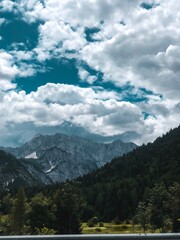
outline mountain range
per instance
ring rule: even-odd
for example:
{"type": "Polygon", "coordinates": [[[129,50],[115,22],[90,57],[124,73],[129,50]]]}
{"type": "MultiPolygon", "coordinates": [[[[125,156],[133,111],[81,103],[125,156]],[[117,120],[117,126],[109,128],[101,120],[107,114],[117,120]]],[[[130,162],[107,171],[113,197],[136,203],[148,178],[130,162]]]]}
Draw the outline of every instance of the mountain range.
{"type": "MultiPolygon", "coordinates": [[[[140,147],[131,144],[133,150],[126,154],[120,157],[116,157],[112,160],[107,160],[118,154],[122,153],[123,144],[120,140],[113,143],[105,144],[94,143],[89,140],[58,134],[51,136],[47,136],[37,135],[30,141],[19,148],[4,148],[5,151],[0,151],[0,190],[8,190],[23,185],[27,187],[32,186],[39,186],[26,189],[26,193],[29,198],[36,196],[40,193],[49,198],[55,199],[59,191],[64,193],[64,189],[69,189],[71,195],[73,190],[78,193],[78,198],[82,198],[86,206],[83,212],[82,222],[86,222],[90,219],[95,216],[105,222],[109,222],[113,220],[129,221],[130,220],[136,221],[138,209],[143,212],[151,215],[149,221],[153,228],[164,229],[168,224],[168,228],[176,232],[180,229],[179,219],[180,213],[180,126],[157,138],[153,143],[149,143],[140,147]],[[66,180],[58,177],[65,175],[74,180],[59,184],[53,184],[66,180]],[[62,166],[66,166],[64,173],[61,167],[62,162],[61,157],[66,161],[62,166]],[[89,167],[89,171],[86,175],[87,168],[83,173],[83,166],[89,167]],[[77,175],[71,175],[74,166],[77,175]],[[81,168],[81,172],[76,170],[81,168]],[[18,157],[14,157],[12,153],[18,157]],[[117,148],[120,151],[116,152],[117,148]],[[87,159],[91,160],[89,163],[87,159]]],[[[69,208],[69,196],[68,198],[68,210],[69,208]]]]}
{"type": "Polygon", "coordinates": [[[11,147],[6,148],[1,146],[0,164],[1,189],[7,189],[21,184],[28,186],[57,183],[62,182],[68,179],[71,180],[98,169],[116,157],[121,156],[131,151],[137,147],[134,143],[125,143],[119,140],[105,144],[94,142],[90,140],[75,136],[70,136],[58,133],[54,135],[44,135],[38,134],[31,140],[20,147],[13,148],[11,147]]]}

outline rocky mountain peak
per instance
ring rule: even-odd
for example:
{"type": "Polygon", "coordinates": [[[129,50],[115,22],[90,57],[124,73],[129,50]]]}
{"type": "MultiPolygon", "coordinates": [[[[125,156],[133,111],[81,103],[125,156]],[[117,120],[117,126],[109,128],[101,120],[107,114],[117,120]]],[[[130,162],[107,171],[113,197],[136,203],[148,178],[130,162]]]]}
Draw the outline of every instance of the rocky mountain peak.
{"type": "Polygon", "coordinates": [[[9,152],[19,158],[24,167],[30,171],[37,176],[42,176],[44,182],[49,183],[49,179],[53,182],[59,182],[64,181],[67,179],[73,179],[79,176],[83,175],[87,173],[95,170],[101,167],[112,160],[113,158],[121,156],[127,153],[137,147],[134,143],[125,143],[120,140],[116,140],[115,142],[105,144],[101,143],[94,142],[88,139],[83,138],[76,136],[69,136],[61,133],[57,133],[53,135],[43,135],[39,134],[34,136],[31,140],[20,147],[16,148],[4,148],[5,151],[9,152]],[[45,179],[47,176],[47,180],[45,179]]]}

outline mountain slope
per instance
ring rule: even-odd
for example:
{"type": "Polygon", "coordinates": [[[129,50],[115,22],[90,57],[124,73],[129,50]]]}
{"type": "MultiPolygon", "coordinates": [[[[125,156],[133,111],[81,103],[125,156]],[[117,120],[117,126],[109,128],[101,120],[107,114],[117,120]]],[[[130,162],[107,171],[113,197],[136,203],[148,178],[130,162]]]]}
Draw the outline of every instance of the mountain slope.
{"type": "Polygon", "coordinates": [[[81,178],[78,179],[81,183],[84,194],[90,206],[93,206],[95,213],[108,221],[118,216],[121,219],[127,219],[132,217],[139,201],[147,198],[150,190],[157,184],[163,184],[167,187],[172,186],[174,181],[180,183],[180,126],[159,138],[151,144],[144,145],[136,149],[124,156],[113,160],[102,168],[81,178]]]}
{"type": "MultiPolygon", "coordinates": [[[[75,136],[68,136],[64,134],[56,134],[54,135],[37,135],[30,141],[25,144],[21,147],[17,148],[3,148],[8,152],[14,155],[18,158],[26,158],[21,160],[25,167],[28,167],[33,173],[37,175],[37,172],[35,172],[34,164],[37,164],[43,173],[50,179],[54,182],[61,182],[67,179],[73,179],[77,177],[91,172],[104,165],[115,157],[117,156],[121,156],[137,147],[134,143],[124,143],[119,140],[112,143],[106,144],[97,143],[92,141],[75,136]]],[[[43,183],[45,181],[42,179],[43,183]]]]}
{"type": "Polygon", "coordinates": [[[20,185],[23,186],[28,187],[33,186],[38,184],[38,185],[42,184],[39,178],[37,177],[36,177],[27,170],[20,161],[10,154],[7,153],[1,150],[0,151],[0,191],[13,189],[20,186],[20,185]]]}

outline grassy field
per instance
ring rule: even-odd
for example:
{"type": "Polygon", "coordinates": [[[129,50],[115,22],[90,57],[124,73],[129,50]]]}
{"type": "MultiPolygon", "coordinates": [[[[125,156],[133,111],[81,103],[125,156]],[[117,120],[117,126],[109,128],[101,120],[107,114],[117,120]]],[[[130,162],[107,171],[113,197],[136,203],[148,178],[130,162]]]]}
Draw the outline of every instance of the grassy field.
{"type": "MultiPolygon", "coordinates": [[[[88,228],[87,223],[83,223],[82,226],[82,233],[85,234],[124,234],[139,233],[143,233],[143,230],[140,225],[135,225],[134,228],[132,224],[120,224],[106,223],[105,222],[103,227],[99,227],[98,224],[94,227],[89,227],[88,228]]],[[[149,231],[149,233],[153,231],[149,230],[147,230],[147,234],[149,231]]],[[[156,232],[158,232],[157,230],[156,232]]]]}

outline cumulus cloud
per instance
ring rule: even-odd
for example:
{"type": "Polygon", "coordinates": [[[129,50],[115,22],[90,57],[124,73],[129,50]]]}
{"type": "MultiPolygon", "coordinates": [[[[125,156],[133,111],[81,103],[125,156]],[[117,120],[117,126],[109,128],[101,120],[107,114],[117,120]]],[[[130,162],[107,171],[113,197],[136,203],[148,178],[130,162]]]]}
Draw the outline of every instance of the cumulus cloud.
{"type": "Polygon", "coordinates": [[[94,75],[92,75],[87,71],[83,68],[81,67],[79,67],[78,74],[80,78],[83,82],[88,82],[89,84],[93,84],[97,79],[98,81],[98,77],[94,75]]]}
{"type": "Polygon", "coordinates": [[[39,42],[36,49],[34,49],[38,56],[38,60],[43,61],[52,57],[51,54],[54,56],[64,56],[67,50],[68,51],[79,51],[86,43],[86,41],[84,37],[84,33],[81,28],[77,28],[75,32],[70,25],[64,22],[58,21],[47,21],[39,27],[39,42]]]}
{"type": "Polygon", "coordinates": [[[12,56],[4,51],[0,51],[0,90],[6,90],[10,89],[15,88],[15,84],[14,84],[11,82],[18,73],[18,68],[14,65],[12,56]]]}
{"type": "MultiPolygon", "coordinates": [[[[26,1],[20,1],[21,9],[25,9],[24,16],[27,21],[36,21],[40,19],[44,21],[39,30],[39,41],[36,50],[39,60],[45,60],[54,56],[73,56],[65,54],[68,51],[74,51],[74,55],[79,61],[83,60],[92,68],[103,73],[104,81],[110,81],[119,87],[129,82],[136,87],[143,87],[166,97],[176,97],[179,90],[178,61],[177,62],[178,50],[175,57],[172,52],[172,46],[179,49],[179,40],[180,34],[179,27],[178,8],[174,1],[144,1],[144,3],[157,7],[148,11],[144,8],[140,7],[143,1],[113,1],[113,2],[97,0],[81,1],[44,1],[44,5],[40,2],[36,0],[33,4],[26,1]],[[89,28],[96,27],[100,30],[91,36],[96,42],[87,42],[85,34],[85,28],[89,28]]],[[[87,75],[80,67],[79,74],[82,80],[92,84],[96,79],[92,76],[87,75]]]]}
{"type": "Polygon", "coordinates": [[[32,54],[31,52],[19,51],[12,51],[8,52],[4,50],[0,50],[0,90],[5,90],[5,91],[16,88],[15,78],[18,77],[25,77],[34,75],[36,72],[36,65],[32,63],[24,62],[24,60],[31,60],[32,54]]]}
{"type": "MultiPolygon", "coordinates": [[[[79,62],[83,61],[92,68],[103,73],[103,81],[110,81],[114,84],[121,87],[128,82],[137,87],[143,87],[156,93],[164,95],[166,97],[172,97],[176,96],[179,89],[179,64],[178,60],[180,47],[179,42],[180,33],[179,26],[180,22],[179,13],[179,7],[174,0],[172,1],[149,0],[145,1],[138,0],[132,1],[127,0],[123,1],[93,0],[83,1],[61,0],[63,1],[51,0],[40,1],[36,0],[30,1],[22,0],[17,3],[13,1],[10,5],[14,6],[14,11],[20,11],[23,16],[23,20],[30,23],[34,21],[41,21],[39,28],[39,39],[36,47],[34,51],[39,61],[44,61],[56,57],[76,58],[79,62]],[[99,28],[98,32],[92,33],[93,42],[88,42],[86,38],[86,29],[94,27],[99,28]],[[154,7],[147,9],[141,7],[142,3],[154,7]],[[177,52],[174,55],[173,51],[177,52]]],[[[96,81],[95,76],[87,75],[80,65],[79,75],[82,80],[92,84],[96,81]]],[[[8,2],[4,0],[1,5],[6,6],[8,2]]],[[[22,61],[24,56],[22,55],[22,61]]]]}
{"type": "Polygon", "coordinates": [[[1,25],[6,21],[5,18],[0,18],[0,25],[1,25]]]}
{"type": "Polygon", "coordinates": [[[134,125],[138,126],[138,128],[143,128],[142,114],[138,107],[130,103],[118,101],[116,94],[111,92],[111,97],[116,97],[107,100],[103,97],[106,95],[106,90],[95,91],[91,88],[82,88],[71,85],[55,84],[48,84],[39,88],[38,91],[27,94],[24,91],[18,92],[11,91],[1,95],[0,113],[1,115],[1,126],[5,127],[7,123],[16,124],[33,123],[34,126],[56,126],[61,125],[65,122],[69,122],[74,125],[82,127],[92,133],[109,136],[120,134],[126,129],[132,130],[134,125]]]}
{"type": "Polygon", "coordinates": [[[61,132],[65,123],[68,122],[69,124],[83,129],[90,134],[95,134],[108,137],[117,136],[122,136],[126,133],[134,133],[131,137],[132,140],[139,144],[153,139],[163,133],[165,128],[167,131],[169,127],[166,123],[167,119],[171,122],[171,126],[175,126],[178,122],[180,111],[173,112],[174,108],[179,108],[177,103],[174,107],[171,102],[167,103],[162,102],[160,106],[157,101],[155,105],[152,99],[148,104],[145,104],[138,105],[122,101],[118,97],[117,93],[103,89],[83,88],[71,85],[59,84],[49,84],[39,87],[37,91],[27,94],[23,91],[18,92],[10,91],[6,93],[1,92],[1,97],[0,112],[1,116],[0,123],[3,128],[7,130],[7,123],[10,126],[30,125],[29,134],[33,132],[39,128],[42,129],[49,127],[56,129],[61,126],[61,132]],[[145,119],[142,110],[149,113],[149,117],[145,119]]]}
{"type": "Polygon", "coordinates": [[[141,1],[140,0],[136,0],[129,2],[129,0],[120,1],[116,0],[113,1],[113,5],[109,0],[90,0],[84,1],[86,0],[79,1],[67,0],[69,1],[64,0],[60,1],[54,0],[47,0],[43,1],[35,0],[30,1],[26,0],[21,0],[16,4],[15,4],[18,9],[24,14],[24,18],[30,22],[38,20],[36,19],[49,20],[54,20],[58,21],[61,20],[65,22],[71,23],[72,26],[76,26],[80,24],[86,26],[90,26],[90,27],[100,24],[98,23],[106,19],[109,21],[114,20],[114,18],[118,18],[129,15],[134,8],[138,6],[141,1]]]}
{"type": "Polygon", "coordinates": [[[9,0],[2,0],[0,3],[0,9],[3,11],[10,11],[8,12],[12,11],[15,6],[15,3],[13,1],[9,0]]]}
{"type": "MultiPolygon", "coordinates": [[[[180,34],[180,7],[175,0],[170,1],[166,0],[135,0],[131,1],[127,0],[122,1],[116,0],[111,1],[105,0],[60,0],[34,0],[30,1],[26,0],[15,1],[7,0],[1,0],[0,7],[1,11],[12,11],[22,17],[22,21],[26,21],[29,25],[33,22],[39,22],[37,46],[30,52],[24,46],[24,50],[20,50],[15,42],[10,51],[0,50],[0,96],[1,100],[0,107],[2,116],[1,123],[6,130],[6,124],[10,122],[16,125],[31,123],[31,127],[61,126],[66,122],[84,129],[88,132],[108,136],[131,134],[130,138],[138,143],[150,141],[171,128],[177,126],[179,117],[180,63],[180,46],[179,42],[180,34]],[[12,89],[16,87],[14,80],[18,76],[23,77],[35,75],[38,69],[38,64],[54,58],[59,59],[63,58],[76,59],[80,81],[93,85],[97,80],[101,81],[101,86],[108,82],[121,89],[128,85],[133,87],[129,92],[134,96],[143,96],[145,101],[131,101],[130,97],[125,99],[126,94],[125,90],[120,92],[96,87],[86,88],[80,88],[76,86],[57,84],[48,84],[29,94],[12,89]],[[83,68],[83,63],[91,69],[101,73],[102,78],[100,79],[83,68]],[[91,41],[87,36],[87,29],[91,35],[91,41]],[[99,29],[93,32],[92,28],[99,29]],[[12,91],[4,93],[7,89],[12,91]]],[[[0,18],[0,25],[6,20],[0,18]]]]}

